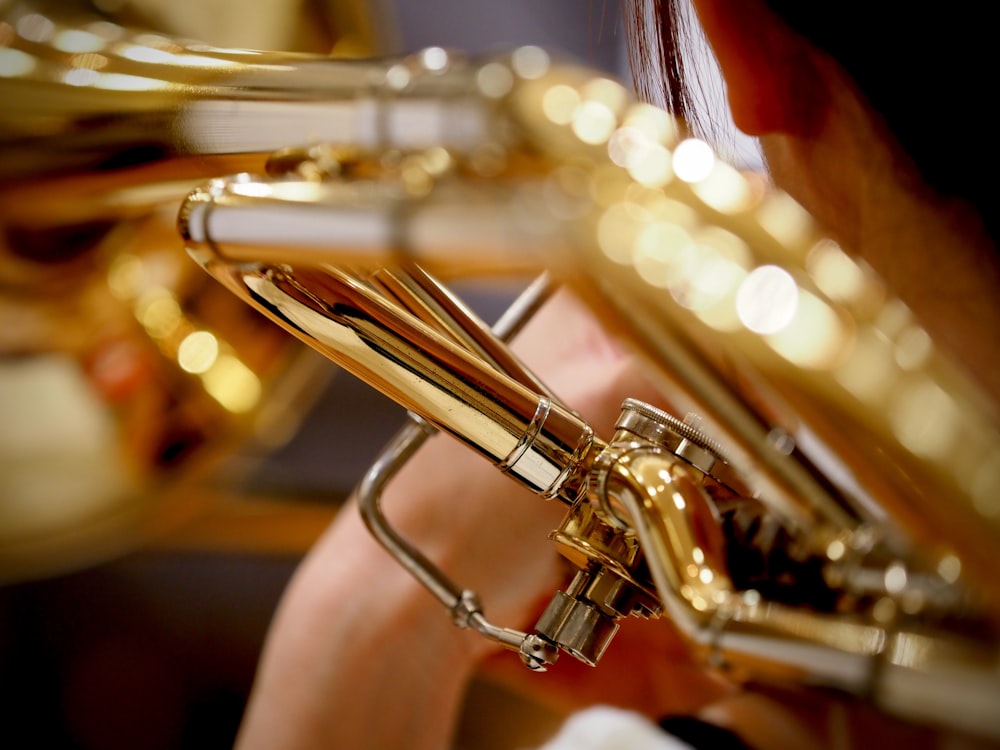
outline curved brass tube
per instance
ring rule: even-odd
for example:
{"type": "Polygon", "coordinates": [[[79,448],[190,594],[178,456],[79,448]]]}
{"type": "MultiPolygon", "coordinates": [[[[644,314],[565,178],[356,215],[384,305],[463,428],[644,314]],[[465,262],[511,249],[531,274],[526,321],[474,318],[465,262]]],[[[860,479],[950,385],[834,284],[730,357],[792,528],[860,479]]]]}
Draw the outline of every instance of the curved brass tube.
{"type": "MultiPolygon", "coordinates": [[[[914,385],[917,393],[949,392],[944,409],[962,413],[961,438],[933,441],[913,431],[913,412],[871,415],[853,355],[884,334],[887,317],[895,310],[912,337],[918,328],[886,298],[880,283],[819,235],[798,208],[782,197],[755,199],[749,179],[711,160],[700,178],[676,179],[670,167],[653,176],[643,171],[636,155],[667,154],[682,145],[669,120],[638,105],[614,103],[623,90],[575,69],[545,66],[543,73],[520,76],[511,62],[498,116],[513,144],[494,180],[487,181],[461,148],[444,158],[409,151],[412,164],[370,174],[349,160],[325,175],[299,174],[218,181],[191,195],[181,211],[181,225],[194,257],[238,294],[392,398],[463,439],[541,494],[558,493],[577,509],[583,489],[603,486],[627,510],[632,529],[598,521],[586,533],[640,541],[627,560],[614,560],[615,543],[577,538],[573,558],[584,571],[567,594],[559,594],[538,625],[540,636],[590,663],[597,662],[623,614],[664,610],[696,644],[735,665],[767,661],[780,675],[868,694],[879,704],[908,715],[960,724],[990,735],[1000,731],[985,705],[998,697],[995,642],[922,626],[919,615],[891,624],[892,586],[875,587],[876,605],[839,615],[769,601],[735,586],[728,572],[719,517],[685,465],[661,450],[616,455],[566,412],[432,335],[338,268],[420,263],[435,273],[481,272],[506,262],[518,269],[547,267],[571,284],[657,363],[670,390],[680,377],[684,394],[725,438],[733,466],[810,554],[836,562],[838,544],[873,527],[885,530],[878,553],[908,562],[915,577],[936,563],[917,554],[913,543],[948,527],[963,539],[992,538],[992,525],[970,522],[983,517],[983,487],[965,482],[959,468],[972,452],[989,468],[997,431],[992,413],[931,348],[917,366],[900,357],[882,371],[887,381],[914,385]],[[594,140],[585,121],[561,120],[551,101],[567,92],[617,117],[619,129],[594,140]],[[773,298],[754,296],[752,278],[770,274],[767,284],[788,288],[791,333],[782,337],[768,328],[773,298]],[[944,679],[965,711],[949,703],[908,705],[908,694],[944,679]],[[852,431],[875,440],[880,449],[863,455],[842,443],[852,431]],[[670,252],[686,253],[690,242],[707,260],[672,266],[670,252]],[[930,529],[913,509],[932,505],[940,526],[930,529]],[[850,458],[847,466],[828,465],[828,442],[850,458]],[[964,499],[946,511],[932,502],[941,492],[964,499]],[[793,407],[802,422],[782,423],[773,416],[793,407]],[[800,436],[793,461],[779,436],[800,436]],[[655,586],[646,588],[635,566],[646,564],[655,586]],[[823,268],[851,278],[849,294],[823,268]],[[886,511],[900,524],[886,528],[886,511]]],[[[989,547],[974,543],[963,558],[987,592],[996,584],[984,578],[989,547]]],[[[873,571],[889,582],[891,564],[873,571]]]]}
{"type": "Polygon", "coordinates": [[[755,591],[737,591],[728,573],[718,522],[710,500],[694,479],[690,465],[670,453],[649,447],[623,452],[612,465],[606,491],[626,510],[638,537],[666,615],[692,643],[706,652],[712,664],[739,671],[750,664],[759,675],[762,655],[766,654],[770,665],[762,668],[786,679],[792,674],[800,682],[830,686],[864,695],[886,710],[917,720],[944,723],[1000,737],[1000,719],[994,709],[1000,702],[1000,654],[994,646],[960,641],[935,630],[915,631],[905,626],[860,616],[857,612],[826,614],[766,601],[755,591]]]}
{"type": "MultiPolygon", "coordinates": [[[[541,619],[538,637],[594,664],[624,615],[667,615],[714,659],[860,692],[887,709],[1000,737],[998,659],[1000,588],[993,557],[1000,534],[1000,421],[996,408],[945,359],[915,319],[870,272],[829,241],[791,199],[722,163],[665,113],[634,101],[619,83],[529,47],[489,60],[468,60],[435,48],[406,58],[346,62],[313,56],[226,51],[94,25],[56,45],[65,28],[18,16],[8,26],[20,32],[2,52],[4,158],[0,167],[0,217],[12,238],[121,220],[183,196],[179,226],[193,258],[238,298],[431,424],[458,438],[533,491],[569,504],[567,525],[554,535],[582,571],[541,619]],[[570,285],[649,359],[650,371],[677,406],[701,412],[724,451],[684,435],[672,444],[625,436],[608,444],[475,325],[457,324],[458,307],[434,278],[478,274],[506,276],[541,270],[570,285]],[[805,557],[816,563],[842,610],[769,599],[739,582],[727,554],[744,541],[726,530],[710,487],[725,484],[710,465],[724,461],[805,557]],[[216,178],[192,192],[192,180],[216,178]]],[[[522,635],[493,629],[462,590],[433,575],[425,580],[463,620],[510,645],[522,635]]]]}

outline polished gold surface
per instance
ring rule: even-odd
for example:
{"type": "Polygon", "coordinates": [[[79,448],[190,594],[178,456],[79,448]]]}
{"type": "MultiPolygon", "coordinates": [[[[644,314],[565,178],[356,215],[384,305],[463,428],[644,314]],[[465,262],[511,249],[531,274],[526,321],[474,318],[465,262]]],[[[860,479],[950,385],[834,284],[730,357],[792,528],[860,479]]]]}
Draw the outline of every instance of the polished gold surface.
{"type": "Polygon", "coordinates": [[[630,101],[622,86],[584,71],[512,60],[467,66],[460,60],[407,75],[398,96],[405,101],[425,97],[428,90],[474,84],[467,107],[480,140],[450,144],[453,166],[436,177],[428,168],[411,173],[393,161],[378,180],[347,176],[331,182],[295,178],[222,180],[188,200],[181,218],[191,246],[227,262],[258,261],[268,253],[297,264],[344,263],[371,268],[407,257],[442,275],[514,264],[549,267],[578,287],[610,321],[616,321],[661,369],[665,383],[685,379],[684,395],[727,439],[727,449],[752,486],[794,522],[805,524],[820,519],[844,525],[868,515],[872,497],[922,542],[939,536],[942,527],[977,540],[969,549],[970,563],[984,573],[990,568],[988,541],[997,535],[997,434],[995,408],[939,354],[911,315],[871,273],[815,231],[810,218],[787,196],[761,190],[753,180],[718,162],[704,143],[686,139],[664,113],[630,101]],[[795,457],[821,463],[826,452],[844,457],[850,477],[832,492],[778,448],[774,441],[808,431],[818,442],[795,457]],[[481,232],[463,237],[460,260],[453,232],[463,212],[473,215],[481,232]],[[488,176],[476,166],[475,155],[491,148],[505,154],[488,176]],[[334,247],[323,238],[339,230],[346,244],[334,247]],[[935,499],[943,493],[953,499],[946,512],[935,499]]]}
{"type": "MultiPolygon", "coordinates": [[[[259,331],[222,330],[241,315],[226,308],[215,327],[202,323],[177,291],[195,264],[147,277],[164,233],[161,207],[175,201],[187,250],[228,292],[437,428],[452,434],[538,494],[566,501],[570,515],[554,537],[582,572],[556,601],[538,635],[510,631],[485,622],[473,593],[444,586],[453,616],[525,655],[542,638],[536,669],[555,660],[556,646],[594,663],[624,616],[667,616],[714,664],[854,691],[884,709],[998,737],[1000,588],[992,556],[1000,534],[1000,437],[997,410],[943,355],[889,288],[827,238],[792,199],[723,163],[665,113],[635,101],[621,84],[528,47],[492,59],[470,60],[435,47],[409,57],[359,61],[229,51],[15,11],[3,29],[2,83],[15,105],[2,120],[8,172],[2,195],[7,243],[2,270],[22,299],[10,308],[37,328],[10,328],[10,352],[50,347],[78,363],[84,308],[112,317],[173,366],[183,390],[168,413],[192,419],[200,430],[243,423],[267,402],[269,364],[281,360],[259,331]],[[632,341],[677,409],[698,411],[719,447],[681,426],[675,440],[622,428],[609,443],[539,384],[437,282],[475,274],[508,278],[543,271],[574,288],[614,330],[632,341]],[[766,544],[737,526],[742,510],[776,531],[783,568],[758,581],[734,565],[734,554],[766,544]]],[[[128,489],[149,478],[159,412],[153,408],[136,421],[146,438],[126,440],[131,473],[109,479],[128,489]]],[[[400,560],[430,581],[442,578],[404,550],[400,560]]]]}
{"type": "MultiPolygon", "coordinates": [[[[468,61],[433,51],[387,68],[386,116],[418,101],[441,117],[437,144],[388,142],[385,152],[356,151],[347,158],[285,159],[286,173],[213,181],[187,198],[180,222],[194,257],[241,296],[386,394],[505,466],[525,448],[544,482],[512,472],[540,494],[570,477],[561,495],[573,503],[567,524],[554,535],[587,578],[556,597],[538,627],[542,637],[590,663],[598,659],[623,615],[663,612],[715,663],[864,693],[884,708],[992,734],[1000,730],[988,706],[1000,697],[996,631],[998,591],[990,554],[997,537],[997,422],[994,407],[936,351],[928,336],[877,278],[817,232],[810,218],[791,199],[730,168],[661,111],[633,102],[619,84],[585,70],[553,64],[541,50],[527,48],[493,61],[468,61]],[[524,394],[464,339],[428,335],[437,318],[422,303],[405,300],[411,279],[378,269],[415,263],[436,275],[546,269],[584,295],[607,323],[638,345],[672,402],[699,411],[721,444],[722,475],[732,476],[792,538],[789,554],[814,561],[823,572],[791,603],[735,581],[727,548],[755,542],[729,537],[719,509],[737,494],[692,468],[715,449],[654,442],[580,445],[581,424],[551,425],[544,400],[524,394]],[[903,697],[931,690],[939,678],[950,681],[950,701],[910,703],[903,697]],[[468,117],[459,127],[430,92],[447,92],[449,113],[468,117]],[[382,293],[403,305],[376,303],[382,293]]],[[[533,635],[501,632],[499,641],[523,652],[533,635]]]]}
{"type": "MultiPolygon", "coordinates": [[[[61,573],[114,557],[188,524],[218,502],[244,470],[234,471],[233,455],[259,456],[288,438],[333,369],[220,288],[188,260],[175,230],[177,204],[205,177],[245,169],[263,170],[268,154],[297,138],[278,135],[266,144],[253,134],[258,125],[219,131],[220,110],[255,107],[273,87],[266,81],[284,62],[301,60],[301,53],[228,52],[200,41],[272,49],[332,51],[338,61],[313,55],[308,60],[334,65],[388,42],[392,27],[372,25],[371,7],[353,3],[304,3],[298,8],[261,4],[210,2],[197,8],[148,0],[115,4],[115,16],[83,2],[0,3],[0,251],[0,401],[5,414],[0,449],[0,580],[9,581],[61,573]],[[203,128],[215,133],[214,147],[196,141],[203,128]]],[[[309,109],[309,94],[289,92],[284,105],[309,109]]],[[[246,519],[234,511],[234,527],[246,519]]]]}

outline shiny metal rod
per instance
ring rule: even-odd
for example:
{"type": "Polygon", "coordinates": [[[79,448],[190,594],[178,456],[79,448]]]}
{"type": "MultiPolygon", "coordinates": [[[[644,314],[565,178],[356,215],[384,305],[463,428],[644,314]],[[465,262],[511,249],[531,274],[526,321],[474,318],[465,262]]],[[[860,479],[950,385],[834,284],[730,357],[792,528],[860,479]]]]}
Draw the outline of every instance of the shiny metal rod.
{"type": "Polygon", "coordinates": [[[912,628],[912,624],[887,622],[853,613],[823,613],[766,600],[755,591],[736,591],[724,560],[713,558],[707,546],[700,546],[698,529],[705,529],[712,510],[705,494],[688,479],[689,471],[684,462],[662,451],[636,452],[612,466],[607,490],[626,511],[644,550],[658,596],[673,623],[689,641],[707,651],[715,664],[769,664],[775,674],[796,674],[806,683],[828,686],[867,696],[884,709],[913,720],[954,725],[995,738],[1000,737],[1000,684],[995,677],[1000,664],[995,646],[950,637],[929,627],[912,628]]]}
{"type": "Polygon", "coordinates": [[[586,472],[588,457],[600,449],[592,430],[581,419],[513,380],[399,310],[370,288],[334,268],[291,270],[272,266],[235,267],[202,254],[197,257],[204,267],[237,295],[356,376],[410,410],[469,445],[533,491],[572,502],[578,494],[586,472]]]}
{"type": "MultiPolygon", "coordinates": [[[[389,443],[362,479],[356,492],[359,508],[366,525],[379,543],[444,605],[459,627],[471,627],[485,637],[511,650],[519,651],[525,664],[535,670],[543,670],[557,658],[557,651],[537,636],[520,631],[496,626],[485,618],[478,596],[472,591],[459,587],[390,525],[382,509],[381,500],[387,484],[435,431],[427,422],[411,413],[410,420],[389,443]]],[[[554,286],[544,274],[523,292],[493,328],[498,339],[507,340],[516,334],[551,294],[554,286]]]]}

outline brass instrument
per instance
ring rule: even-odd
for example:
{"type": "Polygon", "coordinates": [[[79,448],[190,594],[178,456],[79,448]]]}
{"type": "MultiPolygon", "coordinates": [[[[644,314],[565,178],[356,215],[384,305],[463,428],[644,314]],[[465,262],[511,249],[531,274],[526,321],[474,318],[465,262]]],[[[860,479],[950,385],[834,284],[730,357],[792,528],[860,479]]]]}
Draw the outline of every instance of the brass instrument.
{"type": "MultiPolygon", "coordinates": [[[[333,367],[237,301],[190,262],[176,236],[176,210],[185,195],[203,179],[235,169],[263,169],[267,154],[285,141],[279,134],[271,144],[232,143],[221,153],[196,152],[174,138],[172,111],[222,70],[242,68],[250,54],[175,54],[186,45],[175,35],[206,28],[206,19],[151,0],[115,4],[118,16],[98,15],[85,0],[22,3],[0,2],[0,157],[0,317],[4,321],[0,350],[0,583],[60,574],[115,557],[198,519],[266,452],[285,442],[334,372],[333,367]],[[175,36],[139,30],[137,23],[155,21],[175,36]]],[[[289,48],[327,49],[337,59],[373,53],[389,43],[360,4],[310,4],[310,16],[292,14],[290,5],[252,8],[253,23],[229,24],[210,35],[222,39],[244,38],[289,48]]]]}
{"type": "MultiPolygon", "coordinates": [[[[237,297],[415,414],[358,490],[372,532],[448,607],[457,622],[518,651],[529,668],[544,669],[563,651],[594,665],[626,616],[668,617],[712,663],[754,674],[854,691],[890,713],[1000,739],[1000,597],[992,557],[1000,532],[1000,440],[996,407],[944,358],[913,316],[870,271],[821,234],[795,202],[727,165],[665,113],[635,101],[621,84],[529,46],[491,59],[471,60],[435,47],[406,58],[356,61],[223,51],[179,44],[164,53],[114,59],[84,83],[23,104],[33,119],[121,113],[100,144],[117,149],[140,129],[160,146],[151,166],[230,166],[247,154],[268,154],[266,168],[213,179],[191,192],[180,207],[180,229],[192,257],[237,297]],[[392,529],[378,506],[381,489],[426,435],[435,429],[452,434],[538,494],[567,504],[567,517],[551,538],[580,571],[564,592],[557,592],[533,633],[522,633],[491,622],[473,593],[447,579],[392,529]],[[548,277],[571,286],[616,331],[631,340],[674,404],[701,416],[683,420],[630,399],[615,426],[587,424],[520,365],[501,343],[546,296],[548,277]],[[490,331],[441,283],[470,275],[516,276],[545,273],[512,314],[490,331]]],[[[4,90],[16,90],[48,63],[30,40],[8,40],[4,90]]],[[[149,175],[138,165],[121,177],[141,184],[149,175]]],[[[68,195],[67,211],[89,202],[68,195]]]]}

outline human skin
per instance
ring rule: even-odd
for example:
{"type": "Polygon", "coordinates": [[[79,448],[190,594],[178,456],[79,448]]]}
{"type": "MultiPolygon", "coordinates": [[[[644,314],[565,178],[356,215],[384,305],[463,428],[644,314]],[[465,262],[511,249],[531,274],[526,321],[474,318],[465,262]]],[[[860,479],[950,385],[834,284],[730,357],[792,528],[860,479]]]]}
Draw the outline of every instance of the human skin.
{"type": "MultiPolygon", "coordinates": [[[[849,253],[869,263],[898,297],[910,307],[933,338],[980,385],[994,402],[1000,402],[1000,375],[994,347],[983,344],[1000,338],[1000,252],[985,232],[979,215],[961,200],[937,194],[923,182],[916,167],[845,72],[828,55],[810,45],[778,19],[761,0],[692,0],[726,81],[728,98],[736,125],[746,133],[759,138],[773,183],[795,197],[849,253]]],[[[942,148],[952,147],[946,132],[942,132],[942,148]]]]}

